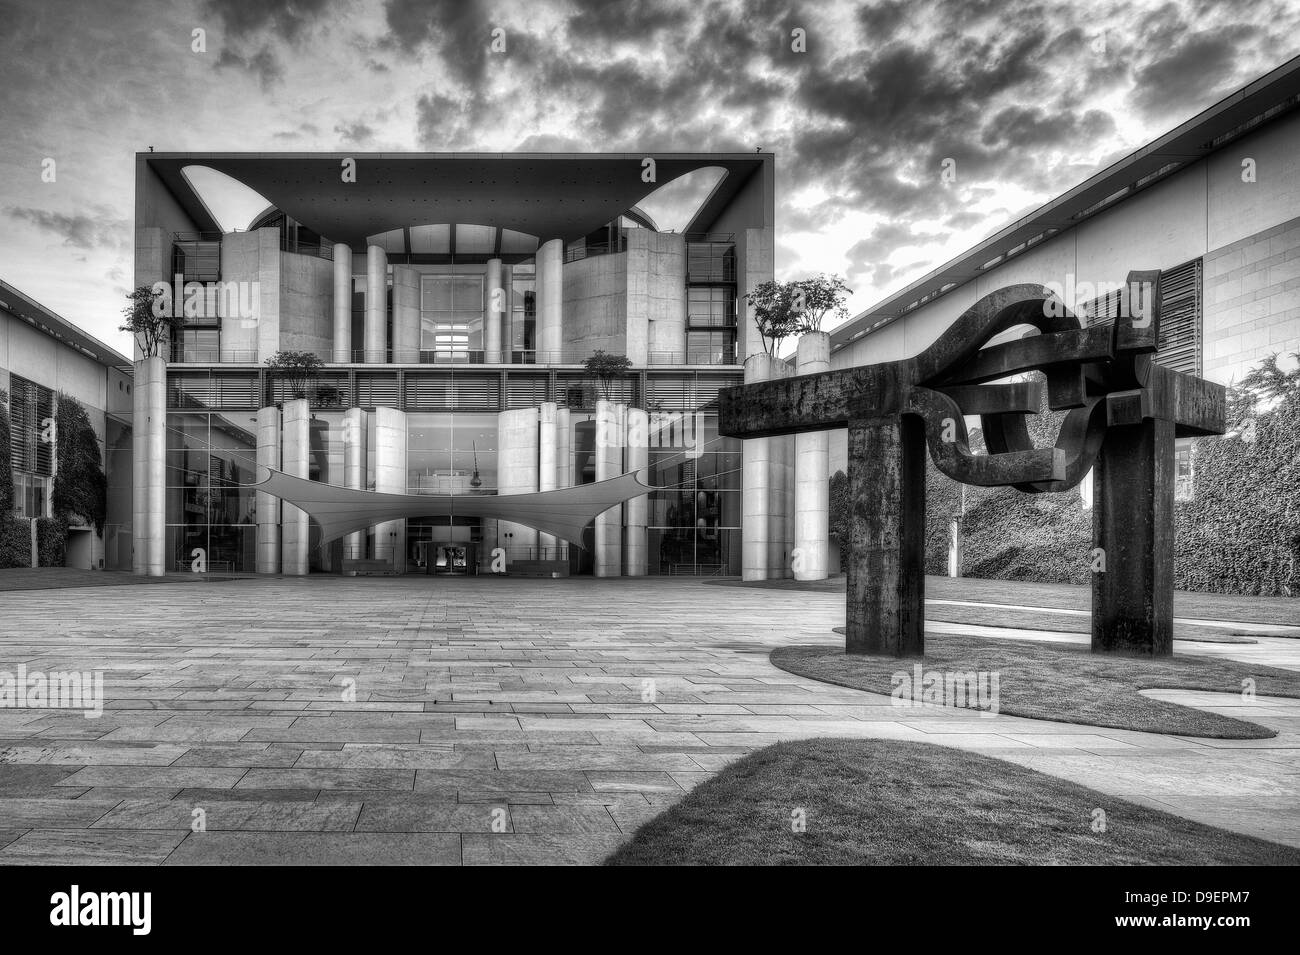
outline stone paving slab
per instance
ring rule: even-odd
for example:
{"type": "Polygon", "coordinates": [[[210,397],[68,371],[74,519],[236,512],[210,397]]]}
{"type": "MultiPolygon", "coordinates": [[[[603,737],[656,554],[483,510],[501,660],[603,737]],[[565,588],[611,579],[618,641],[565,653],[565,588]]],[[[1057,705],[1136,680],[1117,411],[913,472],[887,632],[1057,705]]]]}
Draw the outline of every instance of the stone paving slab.
{"type": "MultiPolygon", "coordinates": [[[[105,713],[89,720],[79,710],[0,710],[0,864],[481,864],[598,862],[639,826],[738,757],[773,742],[823,736],[906,739],[972,749],[1212,824],[1300,846],[1300,701],[1183,691],[1149,691],[1151,695],[1238,716],[1282,731],[1272,740],[1209,740],[1155,735],[931,707],[897,707],[888,697],[818,683],[772,668],[766,656],[775,645],[841,640],[842,594],[712,586],[685,579],[542,580],[244,578],[217,585],[175,577],[164,585],[9,591],[0,623],[0,669],[104,670],[105,713]],[[203,809],[207,831],[192,832],[195,809],[203,809]],[[345,680],[355,681],[355,699],[345,697],[345,680]]],[[[1300,669],[1300,641],[1265,637],[1251,645],[1197,644],[1196,652],[1300,669]]],[[[1278,621],[1285,606],[1197,600],[1188,604],[1223,619],[1278,621]]],[[[989,582],[994,602],[1032,606],[1038,596],[1069,604],[1078,594],[989,582]]],[[[981,582],[964,581],[952,598],[979,602],[981,582]]]]}

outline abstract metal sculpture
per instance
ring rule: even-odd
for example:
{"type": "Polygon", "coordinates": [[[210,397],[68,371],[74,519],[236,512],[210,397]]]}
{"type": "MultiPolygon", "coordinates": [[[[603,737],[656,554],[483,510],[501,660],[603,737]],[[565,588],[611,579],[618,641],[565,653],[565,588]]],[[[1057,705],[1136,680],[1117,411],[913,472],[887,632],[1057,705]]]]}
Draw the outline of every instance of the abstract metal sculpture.
{"type": "Polygon", "coordinates": [[[646,494],[654,488],[642,482],[641,472],[627,473],[605,481],[545,492],[503,495],[462,494],[456,495],[391,494],[347,488],[291,476],[273,468],[258,468],[267,475],[253,486],[300,508],[321,526],[321,545],[354,531],[388,521],[419,517],[455,515],[504,520],[531,527],[582,548],[582,531],[597,515],[628,500],[646,494]]]}
{"type": "Polygon", "coordinates": [[[1095,467],[1092,650],[1166,656],[1172,649],[1173,438],[1224,432],[1225,388],[1154,364],[1159,328],[1159,271],[1129,273],[1115,322],[1085,326],[1044,286],[1016,285],[996,290],[977,301],[931,346],[914,358],[729,388],[720,394],[719,433],[731,437],[756,438],[847,426],[852,537],[848,543],[846,651],[852,653],[919,655],[924,653],[925,447],[939,470],[956,481],[980,486],[1011,486],[1031,494],[1072,488],[1095,467]],[[1024,418],[1040,410],[1045,387],[1047,406],[1065,415],[1054,447],[1034,448],[1024,418]],[[988,454],[971,453],[964,417],[979,416],[988,454]],[[1015,340],[989,345],[991,339],[1022,325],[1035,330],[1015,340]],[[1040,371],[1046,382],[1005,379],[1040,371]]]}

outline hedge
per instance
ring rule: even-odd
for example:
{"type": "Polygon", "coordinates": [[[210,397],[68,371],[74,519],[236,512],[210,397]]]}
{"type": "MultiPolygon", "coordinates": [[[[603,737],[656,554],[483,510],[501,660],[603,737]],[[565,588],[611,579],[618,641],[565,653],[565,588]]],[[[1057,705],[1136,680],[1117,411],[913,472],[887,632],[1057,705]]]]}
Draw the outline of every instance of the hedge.
{"type": "Polygon", "coordinates": [[[0,516],[0,569],[19,568],[31,567],[30,523],[16,518],[6,512],[0,516]]]}
{"type": "Polygon", "coordinates": [[[37,541],[38,567],[61,567],[65,565],[67,540],[69,524],[66,519],[59,517],[37,518],[37,541]]]}

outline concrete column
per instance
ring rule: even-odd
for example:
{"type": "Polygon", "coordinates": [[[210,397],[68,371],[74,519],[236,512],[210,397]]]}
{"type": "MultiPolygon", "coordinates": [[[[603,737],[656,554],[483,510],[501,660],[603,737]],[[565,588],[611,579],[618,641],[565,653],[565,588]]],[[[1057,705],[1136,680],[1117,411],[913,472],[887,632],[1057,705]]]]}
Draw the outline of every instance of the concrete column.
{"type": "MultiPolygon", "coordinates": [[[[375,409],[375,491],[402,494],[407,494],[407,430],[405,413],[391,408],[380,407],[375,409]]],[[[375,546],[377,558],[391,558],[395,573],[404,573],[406,569],[406,520],[393,520],[375,526],[375,546]]]]}
{"type": "MultiPolygon", "coordinates": [[[[345,412],[343,433],[344,483],[347,488],[365,490],[366,479],[367,415],[363,409],[352,408],[345,412]]],[[[348,534],[344,539],[343,559],[363,559],[366,554],[366,530],[360,530],[348,534]]]]}
{"type": "MultiPolygon", "coordinates": [[[[786,524],[789,507],[790,488],[786,476],[788,449],[793,450],[792,438],[784,437],[749,439],[742,442],[742,579],[759,580],[787,576],[786,557],[788,543],[786,524]]],[[[745,363],[745,384],[789,376],[790,370],[785,362],[761,353],[749,357],[745,363]]]]}
{"type": "Polygon", "coordinates": [[[163,576],[166,570],[166,361],[160,357],[145,360],[152,367],[148,377],[147,398],[147,450],[148,458],[146,478],[148,515],[148,575],[163,576]]]}
{"type": "MultiPolygon", "coordinates": [[[[284,401],[281,432],[281,453],[282,469],[286,474],[304,479],[309,476],[310,430],[310,405],[307,399],[284,401]]],[[[281,535],[282,574],[305,577],[309,572],[309,518],[306,512],[287,502],[282,502],[281,535]]]]}
{"type": "Polygon", "coordinates": [[[351,361],[352,342],[351,335],[353,288],[352,271],[352,251],[349,245],[342,243],[334,243],[333,251],[333,362],[338,363],[346,363],[351,361]]]}
{"type": "Polygon", "coordinates": [[[416,270],[408,267],[395,267],[393,273],[393,360],[397,363],[415,363],[419,362],[421,343],[421,302],[420,275],[416,270]]]}
{"type": "MultiPolygon", "coordinates": [[[[278,574],[280,570],[280,498],[258,490],[256,494],[256,573],[278,574]]],[[[257,463],[260,468],[280,469],[280,431],[281,413],[277,407],[269,406],[259,410],[257,420],[257,463]]]]}
{"type": "Polygon", "coordinates": [[[563,321],[562,317],[564,244],[562,240],[553,239],[542,244],[536,254],[536,342],[540,361],[553,362],[558,360],[563,350],[563,321]]]}
{"type": "Polygon", "coordinates": [[[557,408],[556,415],[556,488],[564,488],[573,486],[572,430],[570,409],[566,408],[557,408]]]}
{"type": "Polygon", "coordinates": [[[135,363],[133,379],[133,451],[132,460],[133,482],[132,501],[133,571],[141,575],[160,576],[166,573],[166,365],[162,357],[143,358],[135,363]]]}
{"type": "MultiPolygon", "coordinates": [[[[532,492],[538,490],[538,425],[539,411],[536,407],[500,412],[498,416],[498,493],[502,495],[532,492]]],[[[504,520],[498,522],[498,545],[507,549],[509,560],[528,557],[528,549],[537,547],[538,535],[534,529],[504,520]]]]}
{"type": "MultiPolygon", "coordinates": [[[[624,508],[626,513],[626,574],[633,577],[646,576],[648,572],[648,496],[643,495],[627,501],[624,508]]],[[[639,408],[631,408],[627,410],[626,446],[626,470],[632,473],[648,466],[649,418],[647,412],[639,408]]]]}
{"type": "Polygon", "coordinates": [[[485,363],[493,364],[501,362],[501,354],[505,349],[503,342],[503,331],[508,314],[509,295],[503,279],[502,261],[498,258],[492,258],[487,261],[485,282],[486,304],[484,316],[483,346],[485,363]]]}
{"type": "MultiPolygon", "coordinates": [[[[596,404],[596,478],[598,482],[616,477],[622,473],[625,417],[625,407],[601,398],[596,404]]],[[[622,507],[617,505],[595,517],[594,574],[598,577],[620,576],[622,572],[622,507]]]]}
{"type": "MultiPolygon", "coordinates": [[[[556,426],[557,404],[553,402],[544,402],[539,406],[538,427],[538,492],[554,490],[557,485],[557,463],[556,426]]],[[[543,556],[549,559],[554,559],[557,540],[552,534],[538,533],[538,546],[544,550],[543,556]]]]}
{"type": "MultiPolygon", "coordinates": [[[[797,552],[793,564],[794,577],[799,580],[822,580],[828,576],[829,517],[829,431],[799,433],[795,437],[795,460],[794,547],[797,552]]],[[[797,374],[802,375],[830,371],[830,335],[825,332],[810,332],[800,337],[796,357],[797,374]]]]}
{"type": "MultiPolygon", "coordinates": [[[[148,418],[148,376],[152,371],[145,358],[135,362],[133,374],[132,489],[132,571],[139,576],[148,573],[148,503],[147,484],[148,462],[147,422],[148,418]]],[[[0,462],[0,466],[7,466],[7,462],[0,462]]]]}
{"type": "Polygon", "coordinates": [[[386,319],[387,311],[387,261],[386,252],[383,248],[371,245],[367,250],[367,291],[365,304],[364,339],[364,362],[369,363],[383,363],[386,357],[387,341],[386,319]]]}

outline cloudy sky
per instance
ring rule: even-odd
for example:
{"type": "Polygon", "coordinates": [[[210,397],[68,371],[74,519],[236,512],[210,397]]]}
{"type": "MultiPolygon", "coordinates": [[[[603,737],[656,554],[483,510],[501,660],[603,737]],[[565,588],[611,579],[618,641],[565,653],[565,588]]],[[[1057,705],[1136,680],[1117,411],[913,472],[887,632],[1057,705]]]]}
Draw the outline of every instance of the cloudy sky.
{"type": "Polygon", "coordinates": [[[852,310],[859,311],[1300,51],[1300,4],[1283,0],[1069,2],[1046,0],[882,0],[870,3],[779,3],[766,0],[429,2],[412,0],[0,0],[0,277],[125,352],[130,339],[115,330],[131,277],[133,152],[218,150],[656,151],[769,150],[777,154],[777,277],[837,271],[853,286],[852,310]],[[943,160],[955,159],[956,182],[940,182],[943,160]],[[505,53],[490,52],[493,30],[504,30],[505,53]],[[56,181],[41,181],[45,159],[55,159],[56,181]],[[206,51],[193,50],[196,29],[204,30],[206,51]]]}

